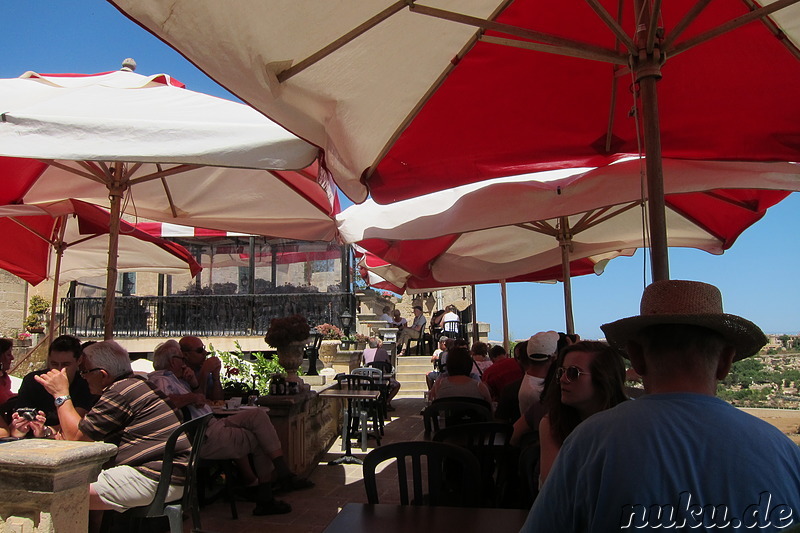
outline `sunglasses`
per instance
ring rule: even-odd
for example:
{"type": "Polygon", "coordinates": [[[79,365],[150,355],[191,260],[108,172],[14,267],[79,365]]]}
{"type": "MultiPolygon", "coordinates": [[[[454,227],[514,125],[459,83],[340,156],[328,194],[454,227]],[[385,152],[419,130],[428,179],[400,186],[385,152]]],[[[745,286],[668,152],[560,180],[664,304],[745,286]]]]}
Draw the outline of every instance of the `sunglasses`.
{"type": "Polygon", "coordinates": [[[96,367],[88,370],[79,370],[79,373],[81,377],[85,377],[86,375],[99,370],[104,370],[104,369],[100,367],[96,367]]]}
{"type": "Polygon", "coordinates": [[[556,370],[556,379],[560,381],[565,374],[567,383],[570,383],[577,380],[582,375],[588,375],[591,373],[582,371],[576,366],[571,366],[567,368],[561,367],[556,370]]]}
{"type": "Polygon", "coordinates": [[[201,355],[205,355],[208,353],[204,347],[191,348],[187,347],[181,347],[182,352],[187,352],[191,353],[193,352],[201,355]]]}

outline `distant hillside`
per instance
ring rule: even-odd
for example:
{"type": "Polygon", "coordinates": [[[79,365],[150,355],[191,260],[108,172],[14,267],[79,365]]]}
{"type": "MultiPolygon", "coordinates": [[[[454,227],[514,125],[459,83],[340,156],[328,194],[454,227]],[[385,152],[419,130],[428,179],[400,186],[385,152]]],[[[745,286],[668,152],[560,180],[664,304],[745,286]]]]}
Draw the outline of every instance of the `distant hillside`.
{"type": "Polygon", "coordinates": [[[800,353],[782,353],[756,356],[735,363],[729,375],[718,385],[718,396],[734,405],[741,407],[766,407],[800,409],[800,353]]]}

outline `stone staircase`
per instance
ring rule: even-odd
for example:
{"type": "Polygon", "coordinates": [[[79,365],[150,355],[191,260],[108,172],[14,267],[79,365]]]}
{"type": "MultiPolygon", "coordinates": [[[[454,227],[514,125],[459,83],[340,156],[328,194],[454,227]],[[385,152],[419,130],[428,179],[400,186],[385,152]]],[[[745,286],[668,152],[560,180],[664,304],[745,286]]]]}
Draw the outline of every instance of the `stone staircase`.
{"type": "Polygon", "coordinates": [[[399,392],[396,398],[423,398],[428,389],[425,379],[426,374],[431,371],[433,367],[430,361],[430,356],[405,356],[396,358],[396,379],[402,384],[399,392]]]}

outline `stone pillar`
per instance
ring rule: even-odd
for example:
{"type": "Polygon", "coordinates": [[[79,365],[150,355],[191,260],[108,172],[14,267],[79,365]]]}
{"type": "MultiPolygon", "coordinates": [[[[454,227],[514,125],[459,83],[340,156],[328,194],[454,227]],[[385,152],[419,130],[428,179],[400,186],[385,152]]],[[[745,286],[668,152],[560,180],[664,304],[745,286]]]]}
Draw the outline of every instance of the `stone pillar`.
{"type": "Polygon", "coordinates": [[[37,439],[25,439],[0,445],[0,531],[27,533],[85,533],[88,528],[89,494],[88,485],[96,479],[102,465],[116,454],[117,447],[111,444],[37,439]]]}

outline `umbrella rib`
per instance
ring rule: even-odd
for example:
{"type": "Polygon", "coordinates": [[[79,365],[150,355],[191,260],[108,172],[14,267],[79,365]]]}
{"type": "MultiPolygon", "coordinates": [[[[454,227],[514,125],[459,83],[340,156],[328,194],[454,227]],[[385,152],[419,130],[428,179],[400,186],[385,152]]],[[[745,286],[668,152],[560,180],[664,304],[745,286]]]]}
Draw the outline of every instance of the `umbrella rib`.
{"type": "MultiPolygon", "coordinates": [[[[177,218],[177,209],[174,203],[170,188],[165,177],[161,177],[160,180],[166,196],[173,218],[177,218]]],[[[157,163],[157,168],[160,173],[163,170],[161,165],[157,163]]]]}
{"type": "MultiPolygon", "coordinates": [[[[786,35],[774,21],[768,17],[761,17],[761,21],[767,28],[799,61],[800,59],[800,50],[788,39],[786,35]]],[[[750,10],[756,10],[759,6],[752,0],[742,0],[750,10]]]]}
{"type": "Polygon", "coordinates": [[[59,162],[54,160],[39,160],[48,165],[94,181],[99,183],[106,184],[105,176],[101,174],[95,174],[96,169],[97,168],[87,164],[89,162],[80,161],[76,161],[76,163],[84,167],[88,172],[84,172],[76,168],[59,162]]]}
{"type": "Polygon", "coordinates": [[[760,210],[750,204],[725,197],[721,195],[717,192],[713,190],[709,191],[701,191],[701,195],[702,194],[742,209],[744,209],[750,212],[756,213],[760,210]]]}
{"type": "Polygon", "coordinates": [[[555,227],[545,220],[538,220],[525,223],[514,224],[518,227],[531,231],[555,237],[558,235],[558,231],[555,227]]]}
{"type": "Polygon", "coordinates": [[[800,2],[800,0],[779,0],[767,6],[759,8],[744,15],[733,19],[706,32],[684,41],[668,51],[668,56],[673,56],[681,53],[695,46],[738,28],[755,20],[766,16],[776,11],[800,2]]]}
{"type": "Polygon", "coordinates": [[[141,183],[158,179],[160,179],[184,172],[188,172],[202,167],[199,165],[183,164],[164,170],[159,170],[147,175],[135,178],[129,178],[129,182],[131,186],[141,183]]]}
{"type": "Polygon", "coordinates": [[[614,56],[607,53],[596,54],[593,51],[576,48],[563,47],[499,37],[484,35],[480,37],[480,41],[488,43],[524,49],[577,58],[604,62],[619,65],[628,65],[627,59],[620,56],[614,56]]]}
{"type": "Polygon", "coordinates": [[[631,37],[627,35],[621,26],[617,22],[600,3],[598,0],[587,0],[587,2],[590,6],[605,24],[614,34],[620,42],[622,42],[631,54],[636,54],[637,49],[631,37]]]}
{"type": "Polygon", "coordinates": [[[648,31],[646,43],[646,54],[652,54],[655,46],[655,42],[658,31],[658,20],[661,8],[662,0],[654,0],[650,15],[650,19],[648,27],[648,31]]]}
{"type": "Polygon", "coordinates": [[[408,5],[406,0],[400,0],[387,8],[328,45],[293,66],[278,73],[276,77],[280,83],[285,81],[321,60],[364,33],[401,10],[408,5]]]}
{"type": "Polygon", "coordinates": [[[610,206],[590,211],[585,214],[580,221],[573,226],[573,233],[578,233],[602,223],[627,211],[640,206],[642,202],[636,201],[620,206],[621,205],[610,206]]]}
{"type": "Polygon", "coordinates": [[[12,221],[33,234],[37,237],[48,243],[49,245],[53,246],[56,244],[51,239],[46,237],[38,231],[21,221],[16,217],[8,217],[8,219],[12,221]]]}
{"type": "MultiPolygon", "coordinates": [[[[489,42],[508,41],[509,43],[516,42],[518,47],[527,48],[576,57],[601,60],[617,64],[627,65],[627,59],[611,50],[586,43],[560,37],[537,31],[461,14],[426,6],[413,5],[409,8],[412,12],[476,27],[483,31],[490,30],[525,39],[535,40],[550,46],[534,43],[522,43],[512,40],[486,36],[482,36],[481,40],[489,42]]],[[[626,35],[627,42],[632,42],[626,35]]]]}
{"type": "Polygon", "coordinates": [[[671,33],[666,37],[663,43],[664,49],[669,49],[678,36],[682,34],[707,6],[712,0],[698,0],[673,29],[671,33]]]}

